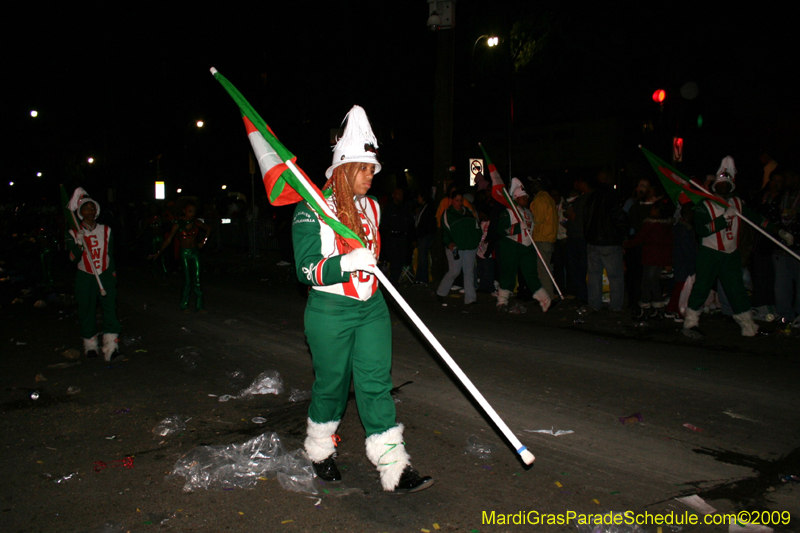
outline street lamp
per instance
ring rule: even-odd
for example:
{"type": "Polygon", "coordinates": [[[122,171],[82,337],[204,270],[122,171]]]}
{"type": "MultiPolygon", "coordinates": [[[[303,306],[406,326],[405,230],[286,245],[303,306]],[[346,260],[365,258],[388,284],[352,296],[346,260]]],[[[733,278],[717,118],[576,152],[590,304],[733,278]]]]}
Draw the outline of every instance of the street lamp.
{"type": "Polygon", "coordinates": [[[38,115],[38,111],[34,110],[31,110],[30,113],[30,115],[32,118],[36,118],[38,115]]]}
{"type": "Polygon", "coordinates": [[[202,128],[204,126],[204,122],[202,120],[198,120],[196,123],[197,128],[202,128]]]}

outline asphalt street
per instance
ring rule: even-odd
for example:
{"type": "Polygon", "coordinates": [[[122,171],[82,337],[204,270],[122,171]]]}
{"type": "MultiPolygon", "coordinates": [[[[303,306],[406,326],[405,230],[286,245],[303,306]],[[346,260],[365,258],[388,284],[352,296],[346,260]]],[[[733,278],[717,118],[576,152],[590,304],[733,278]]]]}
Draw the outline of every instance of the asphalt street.
{"type": "MultiPolygon", "coordinates": [[[[302,446],[308,400],[290,401],[292,391],[309,391],[313,378],[303,331],[304,295],[288,268],[275,266],[276,256],[249,259],[208,251],[203,281],[208,312],[183,314],[178,310],[179,277],[154,278],[145,264],[119,268],[119,305],[125,361],[67,360],[64,350],[81,348],[68,275],[62,275],[54,292],[39,289],[7,264],[1,280],[0,411],[2,434],[0,529],[11,532],[62,531],[576,531],[575,525],[503,524],[501,515],[548,513],[695,513],[675,497],[697,495],[719,512],[768,511],[787,512],[775,531],[800,531],[800,489],[785,476],[800,475],[800,426],[797,422],[800,333],[782,334],[766,323],[767,336],[742,339],[733,321],[721,315],[702,319],[706,339],[693,342],[679,335],[679,325],[665,319],[643,325],[622,314],[603,312],[583,317],[568,299],[544,315],[533,302],[524,302],[525,314],[497,314],[491,296],[479,293],[479,305],[465,307],[456,291],[443,307],[433,297],[433,287],[400,284],[402,294],[515,434],[537,456],[533,466],[526,467],[418,332],[392,303],[395,398],[414,467],[437,480],[431,489],[405,497],[385,494],[363,452],[364,433],[352,400],[340,430],[339,462],[345,477],[340,485],[317,485],[318,494],[285,490],[271,475],[251,488],[214,488],[184,492],[184,478],[168,477],[178,459],[197,446],[242,443],[267,431],[276,432],[289,452],[302,446]],[[220,402],[220,395],[235,395],[266,369],[280,372],[286,392],[220,402]],[[185,421],[186,429],[171,437],[154,436],[153,427],[170,415],[185,421]],[[572,431],[558,437],[535,430],[572,431]]],[[[684,526],[682,531],[728,531],[728,526],[684,526]]],[[[657,525],[644,525],[643,530],[656,533],[657,525]]]]}

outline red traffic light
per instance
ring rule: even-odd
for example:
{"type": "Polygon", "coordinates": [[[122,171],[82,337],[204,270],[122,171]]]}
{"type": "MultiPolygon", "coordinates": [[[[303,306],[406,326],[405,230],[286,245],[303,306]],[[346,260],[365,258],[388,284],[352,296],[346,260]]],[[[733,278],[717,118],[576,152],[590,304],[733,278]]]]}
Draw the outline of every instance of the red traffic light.
{"type": "Polygon", "coordinates": [[[661,104],[665,100],[666,96],[666,92],[662,89],[658,89],[653,93],[652,98],[654,102],[661,104]]]}

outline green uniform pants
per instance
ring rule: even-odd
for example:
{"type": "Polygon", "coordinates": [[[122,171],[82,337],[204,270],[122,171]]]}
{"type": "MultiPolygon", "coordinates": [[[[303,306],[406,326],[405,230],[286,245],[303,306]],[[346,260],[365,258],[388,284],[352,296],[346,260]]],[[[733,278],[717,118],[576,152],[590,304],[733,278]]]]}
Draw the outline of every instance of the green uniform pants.
{"type": "Polygon", "coordinates": [[[312,362],[315,375],[309,417],[313,422],[322,423],[341,420],[344,414],[349,395],[351,379],[354,385],[357,408],[367,436],[383,432],[397,425],[395,405],[390,393],[392,387],[391,372],[391,324],[387,306],[379,290],[366,302],[338,295],[311,290],[305,312],[305,332],[312,355],[312,362]]]}
{"type": "Polygon", "coordinates": [[[516,285],[517,271],[521,270],[530,291],[534,294],[542,285],[538,276],[538,257],[533,246],[526,246],[504,237],[499,240],[500,276],[500,288],[504,290],[513,291],[516,285]]]}
{"type": "Polygon", "coordinates": [[[76,297],[78,304],[78,317],[81,337],[88,339],[93,337],[97,334],[96,313],[97,301],[100,300],[103,313],[103,333],[120,333],[121,325],[116,316],[116,278],[113,273],[107,270],[99,275],[107,294],[102,297],[94,275],[78,270],[76,278],[76,297]]]}
{"type": "Polygon", "coordinates": [[[180,306],[181,309],[188,309],[190,294],[193,291],[196,297],[196,308],[198,311],[203,309],[203,293],[200,284],[200,261],[199,250],[195,248],[180,249],[180,258],[182,263],[184,275],[184,282],[180,306]]]}
{"type": "Polygon", "coordinates": [[[712,289],[716,286],[715,281],[719,280],[731,306],[733,313],[738,315],[751,309],[750,301],[743,280],[743,273],[741,256],[738,250],[728,254],[701,245],[698,250],[696,278],[688,302],[688,307],[696,311],[702,307],[712,289]]]}

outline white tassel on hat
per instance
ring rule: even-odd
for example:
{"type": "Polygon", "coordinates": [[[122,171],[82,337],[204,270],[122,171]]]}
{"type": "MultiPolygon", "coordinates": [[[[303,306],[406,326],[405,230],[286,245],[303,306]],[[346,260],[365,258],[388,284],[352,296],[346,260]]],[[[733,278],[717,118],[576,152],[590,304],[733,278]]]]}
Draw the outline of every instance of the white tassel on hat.
{"type": "Polygon", "coordinates": [[[330,178],[335,168],[345,163],[360,162],[375,164],[375,171],[376,175],[382,168],[377,156],[378,143],[365,112],[360,106],[354,105],[345,117],[343,123],[347,122],[342,137],[338,139],[334,149],[332,165],[326,170],[326,177],[330,178]]]}

